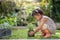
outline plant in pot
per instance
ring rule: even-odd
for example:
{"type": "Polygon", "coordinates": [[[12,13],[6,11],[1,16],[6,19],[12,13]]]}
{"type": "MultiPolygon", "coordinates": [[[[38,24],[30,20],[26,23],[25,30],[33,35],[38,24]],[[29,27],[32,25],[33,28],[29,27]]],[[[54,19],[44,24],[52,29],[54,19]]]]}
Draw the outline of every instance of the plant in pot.
{"type": "Polygon", "coordinates": [[[0,20],[0,38],[5,38],[3,37],[11,35],[11,29],[14,24],[14,22],[12,22],[16,19],[12,18],[9,18],[7,17],[0,20]]]}
{"type": "Polygon", "coordinates": [[[34,34],[35,35],[30,35],[29,32],[30,34],[31,30],[32,32],[35,27],[36,26],[31,23],[30,22],[27,26],[28,28],[28,37],[34,37],[36,35],[34,34]]]}
{"type": "Polygon", "coordinates": [[[0,37],[2,37],[6,36],[11,35],[11,31],[10,27],[12,27],[12,26],[8,24],[10,23],[5,22],[2,24],[0,24],[0,37]]]}

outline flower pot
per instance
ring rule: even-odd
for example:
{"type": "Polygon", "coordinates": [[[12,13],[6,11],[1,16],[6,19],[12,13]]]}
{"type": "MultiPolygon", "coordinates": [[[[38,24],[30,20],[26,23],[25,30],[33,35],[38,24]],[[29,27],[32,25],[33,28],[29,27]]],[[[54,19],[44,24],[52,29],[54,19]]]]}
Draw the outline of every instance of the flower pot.
{"type": "Polygon", "coordinates": [[[11,35],[11,29],[0,29],[0,37],[7,36],[11,35]]]}

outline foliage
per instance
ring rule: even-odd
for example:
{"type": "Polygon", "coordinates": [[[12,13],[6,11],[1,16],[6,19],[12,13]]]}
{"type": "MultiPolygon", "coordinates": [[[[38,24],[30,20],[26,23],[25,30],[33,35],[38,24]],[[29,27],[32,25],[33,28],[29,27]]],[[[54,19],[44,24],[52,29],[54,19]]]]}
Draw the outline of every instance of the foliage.
{"type": "Polygon", "coordinates": [[[33,10],[37,8],[38,6],[31,3],[29,5],[25,6],[26,11],[25,9],[26,14],[31,14],[33,10]]]}
{"type": "Polygon", "coordinates": [[[29,15],[27,18],[28,23],[34,22],[36,20],[31,16],[33,15],[29,15]]]}
{"type": "Polygon", "coordinates": [[[60,1],[56,0],[51,0],[50,2],[52,6],[51,8],[52,12],[51,13],[51,18],[56,22],[60,22],[60,4],[59,6],[60,2],[60,1]]]}
{"type": "Polygon", "coordinates": [[[0,19],[0,27],[2,27],[2,26],[5,27],[5,23],[7,27],[6,28],[8,28],[10,24],[12,28],[12,25],[14,25],[15,21],[16,21],[16,18],[8,18],[7,16],[6,18],[0,19]],[[1,25],[2,24],[2,25],[1,25]],[[3,25],[4,25],[4,26],[3,25]]]}
{"type": "Polygon", "coordinates": [[[39,6],[35,5],[31,2],[29,2],[23,1],[22,6],[18,9],[20,9],[20,12],[17,17],[19,17],[16,19],[18,19],[17,23],[19,24],[20,23],[22,18],[26,20],[23,21],[27,21],[29,23],[34,21],[34,19],[31,14],[32,14],[32,10],[33,10],[39,6]],[[27,4],[27,5],[26,6],[26,4],[27,4]],[[23,16],[22,17],[22,15],[23,15],[23,16]],[[19,18],[20,18],[20,19],[19,20],[19,18]]]}
{"type": "Polygon", "coordinates": [[[8,29],[12,27],[9,23],[5,22],[2,24],[0,24],[0,29],[4,29],[8,28],[8,29]]]}
{"type": "Polygon", "coordinates": [[[7,22],[11,25],[13,25],[13,23],[12,22],[17,19],[13,18],[10,18],[6,17],[0,20],[0,24],[5,23],[3,22],[7,22]]]}
{"type": "Polygon", "coordinates": [[[49,14],[50,10],[50,0],[43,0],[40,2],[40,6],[43,11],[44,15],[50,16],[50,12],[49,14]]]}
{"type": "Polygon", "coordinates": [[[2,27],[2,28],[6,26],[6,27],[10,27],[8,26],[11,25],[10,28],[13,24],[14,26],[14,24],[16,21],[16,14],[14,8],[16,6],[14,2],[8,1],[4,0],[6,1],[2,1],[2,0],[0,2],[0,25],[1,23],[0,27],[2,27]],[[3,27],[3,25],[4,25],[4,26],[3,27]]]}
{"type": "Polygon", "coordinates": [[[14,9],[15,3],[14,2],[8,1],[4,0],[6,1],[0,1],[0,14],[7,16],[10,14],[11,14],[12,11],[13,13],[13,7],[14,9]]]}
{"type": "Polygon", "coordinates": [[[27,26],[29,30],[33,30],[35,26],[36,27],[37,26],[33,25],[35,24],[29,23],[27,26]]]}
{"type": "Polygon", "coordinates": [[[43,9],[44,14],[50,17],[56,22],[60,22],[60,15],[59,17],[60,13],[60,5],[59,7],[60,1],[58,0],[42,0],[40,3],[42,11],[43,9]],[[46,5],[46,3],[47,3],[47,4],[46,5]]]}

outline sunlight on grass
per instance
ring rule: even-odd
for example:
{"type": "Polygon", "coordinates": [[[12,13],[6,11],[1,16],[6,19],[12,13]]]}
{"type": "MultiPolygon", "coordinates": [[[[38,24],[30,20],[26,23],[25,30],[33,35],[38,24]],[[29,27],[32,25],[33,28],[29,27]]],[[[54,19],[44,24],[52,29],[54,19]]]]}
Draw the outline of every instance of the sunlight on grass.
{"type": "MultiPolygon", "coordinates": [[[[35,34],[35,37],[28,37],[27,34],[27,29],[12,29],[12,33],[10,37],[9,35],[9,39],[42,39],[43,37],[39,35],[42,33],[39,32],[35,34]]],[[[56,38],[60,38],[60,30],[57,30],[55,35],[53,35],[49,38],[54,38],[52,39],[56,38]]]]}
{"type": "Polygon", "coordinates": [[[17,39],[22,38],[27,38],[27,30],[25,29],[16,29],[12,30],[12,33],[10,37],[11,38],[17,39]]]}

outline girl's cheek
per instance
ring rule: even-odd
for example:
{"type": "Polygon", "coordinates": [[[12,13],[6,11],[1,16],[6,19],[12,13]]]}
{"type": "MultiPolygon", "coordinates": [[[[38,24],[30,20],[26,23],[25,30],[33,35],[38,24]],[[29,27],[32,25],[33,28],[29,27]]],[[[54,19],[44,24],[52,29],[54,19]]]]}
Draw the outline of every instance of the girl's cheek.
{"type": "Polygon", "coordinates": [[[38,16],[33,17],[37,20],[38,20],[38,16]]]}
{"type": "Polygon", "coordinates": [[[38,18],[34,18],[37,20],[38,20],[38,18]]]}
{"type": "Polygon", "coordinates": [[[39,20],[39,17],[37,16],[33,17],[37,20],[39,20]]]}
{"type": "Polygon", "coordinates": [[[40,17],[40,16],[38,16],[37,18],[39,21],[40,17]]]}

